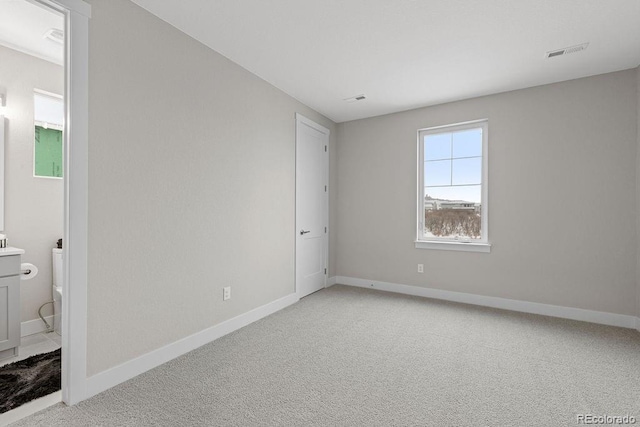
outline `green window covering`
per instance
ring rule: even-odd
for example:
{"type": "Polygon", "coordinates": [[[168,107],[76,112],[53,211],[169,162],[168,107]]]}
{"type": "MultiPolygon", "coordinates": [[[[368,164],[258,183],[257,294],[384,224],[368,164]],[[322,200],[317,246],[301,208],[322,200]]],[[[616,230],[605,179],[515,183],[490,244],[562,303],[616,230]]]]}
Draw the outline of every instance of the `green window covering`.
{"type": "Polygon", "coordinates": [[[34,172],[35,176],[48,177],[56,177],[61,178],[63,175],[63,144],[62,131],[54,129],[46,129],[40,126],[35,126],[35,163],[34,172]]]}

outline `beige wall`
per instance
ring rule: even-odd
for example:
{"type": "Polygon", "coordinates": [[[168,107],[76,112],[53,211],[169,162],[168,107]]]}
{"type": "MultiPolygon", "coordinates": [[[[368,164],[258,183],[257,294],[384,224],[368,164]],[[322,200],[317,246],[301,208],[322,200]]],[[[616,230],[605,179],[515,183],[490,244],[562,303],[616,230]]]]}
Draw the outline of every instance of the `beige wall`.
{"type": "Polygon", "coordinates": [[[88,375],[95,374],[294,292],[294,222],[295,112],[299,112],[332,130],[331,150],[335,143],[335,124],[235,64],[126,0],[89,0],[93,8],[90,26],[89,213],[88,375]],[[232,300],[222,302],[222,287],[231,285],[232,300]]]}
{"type": "Polygon", "coordinates": [[[331,275],[351,276],[627,314],[635,312],[636,272],[636,101],[633,89],[638,84],[635,72],[627,71],[347,123],[339,126],[126,0],[89,0],[94,9],[90,27],[89,279],[88,375],[97,373],[294,292],[294,113],[299,112],[331,129],[331,275]],[[421,127],[481,118],[490,119],[490,237],[494,245],[491,255],[415,250],[415,131],[421,127]],[[233,298],[222,303],[222,287],[231,285],[233,298]],[[415,273],[417,262],[425,263],[425,275],[415,273]],[[614,206],[616,219],[609,221],[614,206]],[[607,221],[608,229],[596,226],[607,221]]]}
{"type": "Polygon", "coordinates": [[[338,192],[337,275],[390,282],[624,314],[636,313],[636,128],[638,120],[636,106],[637,70],[619,72],[340,124],[338,128],[338,192]],[[416,129],[467,121],[489,118],[489,237],[493,245],[491,254],[414,249],[416,215],[416,129]],[[417,273],[417,263],[425,263],[425,274],[417,273]]]}
{"type": "MultiPolygon", "coordinates": [[[[52,261],[51,250],[63,233],[63,181],[59,179],[33,178],[34,138],[34,88],[62,95],[64,86],[64,67],[0,46],[0,93],[6,94],[7,116],[5,134],[5,228],[9,245],[24,249],[23,262],[29,262],[37,266],[39,273],[34,279],[21,282],[21,320],[26,321],[38,318],[37,310],[44,303],[52,299],[52,261]]],[[[51,305],[42,310],[44,315],[51,315],[51,305]]]]}

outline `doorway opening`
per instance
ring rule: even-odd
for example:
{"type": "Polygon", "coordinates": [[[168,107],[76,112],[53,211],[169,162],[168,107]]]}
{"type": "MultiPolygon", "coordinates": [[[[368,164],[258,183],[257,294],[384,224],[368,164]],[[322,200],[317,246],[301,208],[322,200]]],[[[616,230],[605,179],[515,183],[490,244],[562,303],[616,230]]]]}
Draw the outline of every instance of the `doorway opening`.
{"type": "MultiPolygon", "coordinates": [[[[5,218],[1,233],[5,234],[9,245],[17,247],[13,253],[5,254],[12,262],[0,262],[0,266],[17,266],[16,271],[10,270],[7,276],[13,286],[6,286],[5,301],[13,327],[8,345],[16,344],[10,350],[17,359],[9,361],[32,365],[40,363],[57,370],[57,384],[61,392],[29,402],[19,402],[7,411],[0,411],[0,424],[9,423],[61,400],[70,405],[86,398],[86,318],[87,220],[88,76],[88,22],[91,7],[81,0],[14,0],[0,4],[0,32],[0,122],[5,148],[7,171],[0,175],[1,187],[7,191],[0,204],[5,218]],[[56,361],[29,359],[31,352],[50,356],[50,342],[58,353],[56,361]],[[55,220],[59,224],[54,232],[46,224],[55,220]],[[47,203],[57,197],[56,207],[47,203]],[[49,192],[36,190],[33,186],[46,188],[49,192]]],[[[0,346],[3,326],[8,331],[10,326],[0,322],[0,346]]],[[[5,236],[0,236],[0,253],[4,242],[5,236]]]]}
{"type": "Polygon", "coordinates": [[[62,245],[64,230],[64,182],[63,163],[65,110],[64,106],[65,78],[65,15],[43,4],[21,0],[0,3],[0,84],[2,88],[4,172],[1,177],[4,194],[3,224],[0,239],[0,273],[2,292],[0,311],[10,314],[6,322],[0,321],[0,381],[4,382],[0,399],[0,414],[57,392],[59,401],[61,397],[61,291],[63,286],[62,245]]]}

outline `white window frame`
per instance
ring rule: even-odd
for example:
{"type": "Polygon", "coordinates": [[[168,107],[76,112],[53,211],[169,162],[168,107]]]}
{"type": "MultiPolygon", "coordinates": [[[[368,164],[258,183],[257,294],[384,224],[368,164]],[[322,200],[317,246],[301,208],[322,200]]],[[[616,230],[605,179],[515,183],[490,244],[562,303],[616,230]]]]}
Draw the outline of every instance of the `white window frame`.
{"type": "Polygon", "coordinates": [[[488,217],[489,213],[488,204],[488,119],[481,119],[453,124],[419,129],[417,133],[417,168],[418,172],[417,183],[417,200],[416,233],[415,247],[421,249],[433,249],[490,253],[491,245],[489,240],[488,217]],[[465,241],[443,238],[428,238],[424,236],[424,136],[429,135],[461,131],[476,128],[482,128],[482,158],[481,191],[481,239],[472,241],[465,241]]]}

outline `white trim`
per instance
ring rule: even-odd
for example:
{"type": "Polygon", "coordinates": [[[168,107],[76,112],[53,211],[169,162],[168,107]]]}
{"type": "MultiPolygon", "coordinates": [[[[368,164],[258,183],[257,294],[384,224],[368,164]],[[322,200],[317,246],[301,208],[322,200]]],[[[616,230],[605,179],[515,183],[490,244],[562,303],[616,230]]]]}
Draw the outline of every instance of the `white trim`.
{"type": "Polygon", "coordinates": [[[52,92],[36,88],[33,89],[34,94],[36,94],[47,97],[54,98],[61,101],[64,101],[64,96],[57,93],[52,92]]]}
{"type": "Polygon", "coordinates": [[[636,329],[637,329],[639,333],[640,331],[640,317],[637,317],[636,320],[636,329]]]}
{"type": "Polygon", "coordinates": [[[63,66],[63,61],[61,61],[57,58],[53,57],[50,57],[34,51],[31,51],[15,44],[9,43],[5,41],[0,41],[0,46],[3,46],[7,48],[36,58],[59,66],[63,66]]]}
{"type": "MultiPolygon", "coordinates": [[[[23,337],[43,332],[47,330],[45,325],[40,318],[22,322],[21,323],[21,337],[23,337]]],[[[51,326],[53,323],[54,316],[45,316],[45,319],[51,326]]]]}
{"type": "Polygon", "coordinates": [[[65,99],[66,112],[65,123],[67,131],[65,135],[64,185],[65,189],[65,220],[64,236],[66,243],[63,247],[64,273],[63,282],[63,292],[62,327],[62,383],[63,401],[70,405],[77,403],[87,398],[86,388],[87,382],[86,368],[87,364],[87,289],[88,217],[88,98],[89,87],[88,56],[89,51],[88,34],[88,17],[78,12],[73,11],[68,14],[67,25],[67,52],[72,51],[67,57],[65,99]]]}
{"type": "Polygon", "coordinates": [[[490,253],[491,247],[491,243],[462,242],[445,241],[415,241],[415,247],[419,249],[429,249],[453,251],[481,252],[486,253],[490,253]]]}
{"type": "Polygon", "coordinates": [[[36,413],[60,402],[62,394],[60,390],[51,394],[42,397],[27,403],[7,412],[0,414],[0,426],[6,426],[36,413]]]}
{"type": "Polygon", "coordinates": [[[299,301],[297,294],[294,293],[264,305],[214,326],[184,338],[98,374],[87,379],[87,393],[85,399],[117,385],[158,366],[252,323],[283,309],[299,301]]]}
{"type": "Polygon", "coordinates": [[[325,183],[327,190],[325,193],[325,203],[324,222],[326,225],[326,231],[324,234],[323,242],[325,259],[324,268],[326,272],[324,275],[324,286],[326,289],[327,285],[329,266],[329,235],[330,231],[329,220],[330,215],[329,202],[329,194],[331,190],[329,182],[330,167],[329,163],[330,151],[330,130],[327,128],[311,120],[299,113],[295,113],[295,144],[296,150],[295,181],[296,185],[295,192],[295,203],[294,252],[294,275],[295,291],[298,298],[302,297],[300,288],[298,284],[299,279],[297,270],[298,254],[297,247],[299,227],[298,220],[298,193],[299,189],[297,183],[298,179],[297,150],[298,138],[300,124],[306,125],[326,135],[326,150],[324,160],[325,183]]]}
{"type": "Polygon", "coordinates": [[[295,113],[295,116],[296,120],[309,126],[321,132],[326,134],[328,137],[330,134],[330,130],[327,128],[311,120],[299,113],[295,113]]]}
{"type": "Polygon", "coordinates": [[[356,278],[336,276],[337,283],[350,286],[368,288],[397,293],[482,306],[527,313],[582,321],[607,325],[634,329],[640,320],[633,316],[568,307],[516,300],[436,289],[356,278]]]}
{"type": "Polygon", "coordinates": [[[418,129],[418,132],[425,131],[439,131],[454,128],[455,126],[456,130],[474,128],[478,124],[485,122],[489,122],[487,118],[482,118],[484,119],[479,119],[468,121],[449,124],[429,127],[418,129]]]}
{"type": "Polygon", "coordinates": [[[34,120],[34,125],[37,126],[42,127],[46,129],[51,129],[55,130],[62,131],[64,130],[64,126],[62,125],[51,123],[34,120]]]}
{"type": "Polygon", "coordinates": [[[64,229],[63,238],[65,243],[63,250],[64,263],[63,284],[63,304],[61,321],[62,337],[62,400],[69,405],[73,405],[87,398],[86,390],[87,384],[86,368],[87,364],[87,275],[88,221],[88,116],[89,72],[88,68],[89,56],[89,19],[91,15],[91,6],[82,0],[32,0],[63,13],[65,20],[65,85],[64,180],[64,229]]]}
{"type": "Polygon", "coordinates": [[[329,277],[327,281],[326,288],[328,288],[336,284],[337,284],[337,277],[335,276],[331,276],[333,277],[329,277]]]}
{"type": "Polygon", "coordinates": [[[33,175],[33,178],[39,179],[50,180],[62,180],[65,178],[63,177],[57,177],[41,176],[33,175]]]}
{"type": "Polygon", "coordinates": [[[38,3],[43,4],[50,7],[63,13],[70,11],[81,15],[87,18],[91,18],[91,5],[82,0],[26,0],[34,3],[38,3]]]}

